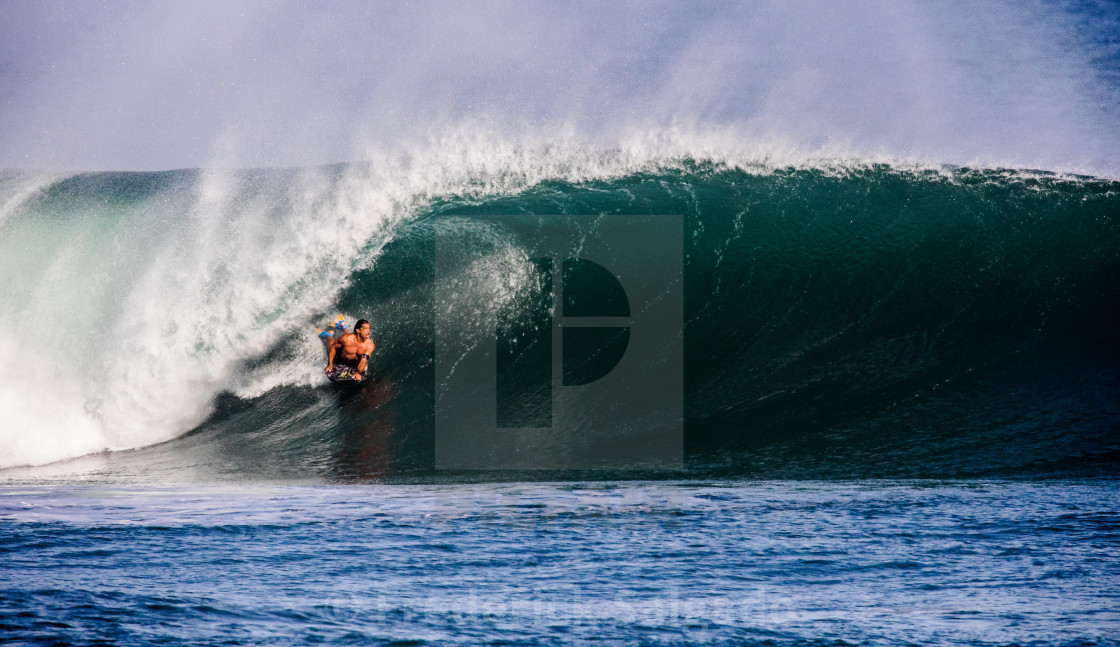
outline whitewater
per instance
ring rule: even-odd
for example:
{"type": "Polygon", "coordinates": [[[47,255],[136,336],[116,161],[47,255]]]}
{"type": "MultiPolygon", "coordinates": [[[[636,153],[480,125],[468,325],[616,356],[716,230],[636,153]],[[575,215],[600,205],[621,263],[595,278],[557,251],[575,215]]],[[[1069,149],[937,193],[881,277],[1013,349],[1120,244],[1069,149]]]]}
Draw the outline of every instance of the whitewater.
{"type": "MultiPolygon", "coordinates": [[[[577,182],[617,176],[686,160],[686,147],[662,141],[650,151],[642,140],[623,150],[589,150],[573,142],[529,145],[504,141],[494,133],[470,128],[425,143],[423,149],[352,165],[278,171],[193,171],[46,176],[13,172],[3,179],[3,271],[5,295],[0,341],[4,359],[4,467],[39,464],[105,450],[129,449],[169,440],[200,424],[212,411],[216,395],[226,389],[251,397],[280,384],[315,384],[322,349],[310,335],[296,356],[266,374],[234,375],[242,364],[263,354],[285,334],[304,329],[328,311],[355,271],[370,266],[397,226],[417,217],[436,198],[452,196],[463,201],[511,195],[547,180],[577,182]],[[76,342],[46,349],[25,360],[26,342],[49,327],[69,330],[75,321],[76,342]]],[[[751,168],[767,168],[761,160],[748,162],[751,168]]]]}

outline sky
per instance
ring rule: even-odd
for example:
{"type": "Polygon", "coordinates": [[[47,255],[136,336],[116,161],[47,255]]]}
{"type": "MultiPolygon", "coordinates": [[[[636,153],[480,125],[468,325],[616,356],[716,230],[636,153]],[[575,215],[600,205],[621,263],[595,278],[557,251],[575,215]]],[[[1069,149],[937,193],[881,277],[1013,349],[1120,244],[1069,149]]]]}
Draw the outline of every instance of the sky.
{"type": "Polygon", "coordinates": [[[399,147],[471,124],[486,124],[496,137],[544,139],[572,132],[597,145],[610,146],[626,131],[677,128],[728,133],[744,142],[779,141],[806,152],[888,156],[956,164],[1008,165],[1120,175],[1119,9],[1110,2],[785,2],[467,2],[125,1],[84,2],[0,0],[0,168],[59,171],[152,170],[191,167],[301,166],[365,159],[371,150],[399,147]]]}

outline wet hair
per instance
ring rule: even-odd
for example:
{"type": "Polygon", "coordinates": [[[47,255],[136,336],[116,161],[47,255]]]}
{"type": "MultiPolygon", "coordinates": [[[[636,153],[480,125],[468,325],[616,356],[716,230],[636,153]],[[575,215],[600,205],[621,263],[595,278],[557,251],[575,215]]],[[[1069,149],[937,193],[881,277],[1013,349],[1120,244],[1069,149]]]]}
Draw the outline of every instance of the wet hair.
{"type": "Polygon", "coordinates": [[[364,325],[368,324],[369,322],[363,319],[359,319],[355,324],[352,331],[356,334],[359,329],[364,325]]]}

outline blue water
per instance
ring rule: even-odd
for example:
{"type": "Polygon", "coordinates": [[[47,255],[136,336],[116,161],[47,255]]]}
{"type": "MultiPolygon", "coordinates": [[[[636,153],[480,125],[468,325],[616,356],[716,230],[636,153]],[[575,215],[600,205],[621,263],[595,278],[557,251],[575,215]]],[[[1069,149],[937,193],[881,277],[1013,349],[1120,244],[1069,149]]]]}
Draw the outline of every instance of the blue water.
{"type": "Polygon", "coordinates": [[[1120,522],[1115,481],[630,482],[150,487],[29,482],[0,489],[0,640],[37,644],[565,644],[576,642],[669,644],[868,645],[1120,645],[1120,522]]]}

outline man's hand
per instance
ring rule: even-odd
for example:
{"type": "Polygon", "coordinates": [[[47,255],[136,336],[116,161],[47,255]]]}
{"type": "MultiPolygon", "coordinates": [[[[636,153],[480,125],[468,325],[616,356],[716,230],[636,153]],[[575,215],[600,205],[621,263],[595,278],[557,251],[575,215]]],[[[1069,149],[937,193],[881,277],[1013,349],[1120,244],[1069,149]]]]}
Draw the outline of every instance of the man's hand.
{"type": "Polygon", "coordinates": [[[333,367],[331,364],[328,364],[324,370],[324,372],[329,374],[331,371],[333,367]]]}

